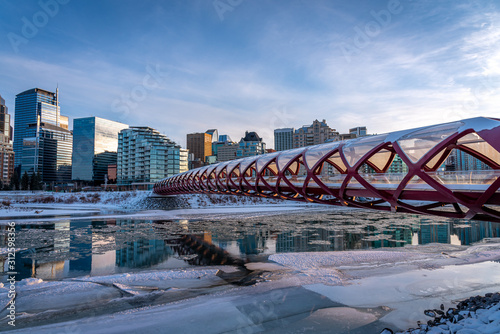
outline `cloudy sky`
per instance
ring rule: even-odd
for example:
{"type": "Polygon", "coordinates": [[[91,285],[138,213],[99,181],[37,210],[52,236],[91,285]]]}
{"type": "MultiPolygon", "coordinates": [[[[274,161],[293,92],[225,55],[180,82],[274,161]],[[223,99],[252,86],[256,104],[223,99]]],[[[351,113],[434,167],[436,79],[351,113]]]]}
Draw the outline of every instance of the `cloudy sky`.
{"type": "Polygon", "coordinates": [[[15,95],[25,90],[37,87],[52,91],[59,85],[61,112],[71,118],[97,116],[130,124],[156,128],[184,146],[186,133],[201,132],[213,127],[239,141],[246,130],[257,131],[273,147],[273,128],[306,126],[316,119],[326,119],[329,126],[346,133],[350,127],[366,125],[370,133],[380,133],[478,116],[500,117],[500,2],[496,0],[400,0],[332,1],[284,0],[192,0],[166,1],[0,0],[0,94],[6,101],[10,113],[14,114],[15,95]]]}

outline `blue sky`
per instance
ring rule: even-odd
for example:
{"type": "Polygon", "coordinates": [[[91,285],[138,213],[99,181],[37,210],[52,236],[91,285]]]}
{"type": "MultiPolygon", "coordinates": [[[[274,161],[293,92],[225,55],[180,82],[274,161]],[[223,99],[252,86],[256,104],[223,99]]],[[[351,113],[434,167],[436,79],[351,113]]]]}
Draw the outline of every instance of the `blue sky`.
{"type": "Polygon", "coordinates": [[[54,91],[59,84],[61,112],[71,118],[97,116],[130,124],[153,127],[185,146],[185,134],[214,128],[238,141],[246,130],[257,131],[273,147],[273,128],[298,127],[323,119],[339,132],[347,132],[350,127],[366,125],[370,133],[381,133],[478,116],[500,117],[500,3],[495,0],[474,1],[424,0],[355,1],[257,0],[162,1],[0,0],[0,94],[6,101],[10,114],[14,113],[15,94],[36,87],[54,91]]]}

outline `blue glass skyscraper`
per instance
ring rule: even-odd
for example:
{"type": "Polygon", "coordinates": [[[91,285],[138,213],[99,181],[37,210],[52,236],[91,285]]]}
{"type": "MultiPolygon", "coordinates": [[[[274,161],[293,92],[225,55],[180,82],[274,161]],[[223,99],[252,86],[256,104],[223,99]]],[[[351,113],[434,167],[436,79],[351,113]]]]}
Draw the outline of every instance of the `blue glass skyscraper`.
{"type": "Polygon", "coordinates": [[[72,134],[68,129],[68,118],[60,115],[60,110],[58,100],[58,94],[38,88],[34,88],[21,93],[16,96],[15,108],[14,139],[15,165],[21,167],[21,175],[25,173],[31,174],[40,173],[43,182],[65,182],[71,180],[71,168],[72,134]]]}
{"type": "Polygon", "coordinates": [[[73,134],[74,142],[72,160],[72,180],[93,181],[99,183],[103,182],[108,170],[108,165],[117,165],[118,135],[120,131],[129,127],[127,124],[117,122],[97,117],[88,117],[73,119],[73,134]]]}

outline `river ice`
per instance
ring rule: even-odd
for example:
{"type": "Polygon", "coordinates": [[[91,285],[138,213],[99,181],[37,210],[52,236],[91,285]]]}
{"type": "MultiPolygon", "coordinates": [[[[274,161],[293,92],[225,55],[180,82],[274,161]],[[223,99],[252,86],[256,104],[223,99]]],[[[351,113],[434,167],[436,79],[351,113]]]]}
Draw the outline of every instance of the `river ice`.
{"type": "MultiPolygon", "coordinates": [[[[283,253],[271,255],[268,262],[255,262],[247,264],[248,269],[258,273],[260,278],[255,285],[239,286],[228,284],[220,273],[229,274],[239,272],[237,267],[220,265],[205,267],[149,270],[109,275],[68,278],[54,281],[30,278],[16,283],[16,327],[7,326],[8,284],[0,285],[0,330],[12,330],[16,333],[299,333],[379,333],[385,326],[397,331],[417,326],[417,321],[425,323],[429,318],[424,315],[423,310],[438,308],[441,303],[450,308],[458,301],[471,296],[500,291],[500,240],[490,239],[468,247],[451,245],[433,244],[374,250],[298,253],[283,253]]],[[[233,220],[246,219],[251,222],[255,215],[255,206],[246,205],[242,207],[139,212],[126,214],[135,217],[153,217],[162,216],[182,218],[187,216],[227,218],[230,227],[233,220]]],[[[470,333],[481,328],[491,333],[499,333],[500,311],[498,307],[477,314],[461,327],[470,329],[470,333]]],[[[279,211],[296,211],[317,210],[317,207],[282,205],[259,210],[258,216],[274,215],[279,211]]],[[[345,226],[355,229],[360,228],[347,220],[345,226]]],[[[388,219],[381,224],[394,224],[398,219],[388,219]]],[[[328,215],[343,215],[338,211],[330,211],[328,215]]]]}

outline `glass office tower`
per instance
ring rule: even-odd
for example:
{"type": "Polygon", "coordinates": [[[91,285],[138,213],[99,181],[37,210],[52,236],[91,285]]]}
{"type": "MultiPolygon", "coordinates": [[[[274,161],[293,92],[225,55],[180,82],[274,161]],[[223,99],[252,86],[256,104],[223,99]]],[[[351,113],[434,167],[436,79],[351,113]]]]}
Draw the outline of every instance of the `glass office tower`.
{"type": "Polygon", "coordinates": [[[21,175],[25,174],[40,173],[43,182],[66,182],[71,180],[71,173],[72,133],[68,129],[68,118],[60,115],[60,109],[58,99],[58,91],[55,93],[38,88],[34,88],[21,93],[16,96],[15,108],[14,139],[15,165],[21,165],[21,175]]]}
{"type": "Polygon", "coordinates": [[[28,136],[23,140],[23,151],[21,175],[26,172],[29,175],[39,172],[43,182],[50,182],[63,183],[71,180],[71,158],[73,138],[69,130],[49,124],[43,124],[38,127],[35,123],[29,127],[27,133],[28,136]]]}
{"type": "Polygon", "coordinates": [[[15,131],[14,142],[15,162],[16,166],[22,163],[22,159],[23,139],[28,136],[27,132],[30,124],[44,123],[59,126],[59,108],[57,94],[39,88],[35,88],[21,93],[16,96],[15,107],[15,116],[14,129],[15,131]]]}
{"type": "Polygon", "coordinates": [[[108,165],[117,165],[118,135],[120,131],[129,127],[127,124],[117,122],[97,117],[88,117],[73,119],[73,134],[74,140],[72,164],[72,180],[91,181],[98,183],[104,182],[104,177],[107,173],[108,165]]]}

